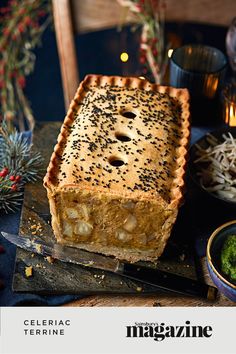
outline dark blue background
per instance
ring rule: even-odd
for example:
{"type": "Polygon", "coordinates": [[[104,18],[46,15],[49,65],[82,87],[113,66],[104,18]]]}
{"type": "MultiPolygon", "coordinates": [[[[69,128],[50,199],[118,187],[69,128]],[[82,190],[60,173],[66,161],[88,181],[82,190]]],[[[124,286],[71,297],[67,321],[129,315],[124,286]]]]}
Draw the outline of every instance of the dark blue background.
{"type": "MultiPolygon", "coordinates": [[[[141,71],[138,59],[139,36],[140,30],[133,32],[129,26],[119,32],[116,28],[97,32],[93,32],[75,36],[80,77],[82,80],[86,74],[92,73],[97,74],[120,75],[140,75],[141,71]],[[130,54],[128,63],[122,63],[119,58],[121,52],[126,51],[130,54]]],[[[65,113],[60,71],[59,62],[55,38],[55,34],[52,28],[48,28],[43,36],[42,47],[35,49],[36,59],[36,63],[34,73],[27,78],[27,85],[25,91],[31,103],[34,114],[37,120],[45,121],[50,120],[63,120],[65,113]]],[[[181,44],[192,43],[202,43],[216,47],[225,52],[225,42],[226,28],[213,26],[189,24],[180,24],[168,23],[166,26],[168,37],[173,33],[177,34],[181,41],[181,44]]]]}

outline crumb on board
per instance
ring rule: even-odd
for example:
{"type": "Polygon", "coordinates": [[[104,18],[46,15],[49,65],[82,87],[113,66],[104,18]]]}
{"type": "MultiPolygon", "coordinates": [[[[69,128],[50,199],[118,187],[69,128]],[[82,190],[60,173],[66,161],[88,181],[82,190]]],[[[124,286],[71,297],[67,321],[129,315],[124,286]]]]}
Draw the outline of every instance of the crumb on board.
{"type": "Polygon", "coordinates": [[[40,253],[42,252],[42,245],[38,244],[36,244],[36,248],[35,246],[37,252],[40,253]]]}
{"type": "Polygon", "coordinates": [[[31,266],[26,266],[25,269],[25,274],[27,278],[32,276],[33,274],[33,267],[31,266]]]}
{"type": "Polygon", "coordinates": [[[99,281],[98,282],[100,285],[101,283],[104,279],[105,278],[105,274],[95,274],[93,275],[95,279],[96,277],[99,281]]]}
{"type": "Polygon", "coordinates": [[[46,266],[43,265],[39,263],[37,265],[36,263],[36,268],[45,269],[46,269],[46,266]]]}
{"type": "Polygon", "coordinates": [[[43,228],[40,222],[35,222],[37,221],[33,220],[29,217],[28,223],[31,224],[33,221],[33,224],[31,225],[29,225],[29,227],[31,231],[32,235],[36,235],[38,233],[42,233],[43,229],[43,228]]]}
{"type": "Polygon", "coordinates": [[[48,263],[53,264],[55,260],[54,258],[50,256],[46,256],[45,259],[45,261],[46,259],[48,263]]]}

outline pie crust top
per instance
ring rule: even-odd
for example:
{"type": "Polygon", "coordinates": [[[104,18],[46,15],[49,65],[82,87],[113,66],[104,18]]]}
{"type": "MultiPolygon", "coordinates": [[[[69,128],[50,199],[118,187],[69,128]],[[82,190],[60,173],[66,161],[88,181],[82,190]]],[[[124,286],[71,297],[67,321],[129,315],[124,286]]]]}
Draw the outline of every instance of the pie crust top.
{"type": "Polygon", "coordinates": [[[179,89],[152,84],[145,80],[137,78],[112,76],[88,75],[80,85],[63,124],[44,181],[45,186],[53,192],[66,188],[79,188],[120,195],[137,197],[143,199],[159,199],[161,203],[174,207],[178,205],[182,197],[182,190],[189,136],[189,95],[187,89],[179,89]]]}

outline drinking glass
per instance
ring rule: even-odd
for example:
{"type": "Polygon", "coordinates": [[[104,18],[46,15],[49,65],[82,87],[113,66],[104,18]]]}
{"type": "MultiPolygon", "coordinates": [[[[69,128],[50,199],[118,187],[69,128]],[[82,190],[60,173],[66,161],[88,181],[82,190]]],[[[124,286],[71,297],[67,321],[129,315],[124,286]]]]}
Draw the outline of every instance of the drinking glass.
{"type": "Polygon", "coordinates": [[[222,117],[220,106],[220,99],[219,94],[223,84],[227,65],[227,61],[225,55],[219,50],[213,47],[202,45],[185,45],[174,50],[170,60],[170,85],[179,88],[188,88],[191,98],[190,105],[192,120],[192,124],[211,125],[218,122],[222,117]]]}

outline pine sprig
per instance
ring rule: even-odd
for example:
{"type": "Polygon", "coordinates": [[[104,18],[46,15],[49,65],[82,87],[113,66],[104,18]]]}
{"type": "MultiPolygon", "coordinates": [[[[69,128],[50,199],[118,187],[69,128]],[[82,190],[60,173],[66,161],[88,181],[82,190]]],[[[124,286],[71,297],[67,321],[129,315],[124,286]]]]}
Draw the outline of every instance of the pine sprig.
{"type": "Polygon", "coordinates": [[[2,209],[5,213],[17,211],[16,210],[20,207],[23,197],[23,191],[21,187],[20,190],[21,191],[15,192],[10,189],[4,188],[2,188],[2,183],[0,180],[0,189],[1,187],[0,196],[0,210],[2,209]]]}
{"type": "Polygon", "coordinates": [[[0,208],[7,212],[16,210],[20,206],[23,195],[23,185],[27,182],[32,182],[37,180],[40,176],[42,161],[43,160],[39,152],[34,152],[32,148],[32,144],[29,144],[26,138],[22,134],[17,132],[15,128],[9,128],[5,120],[0,127],[0,208]]]}

